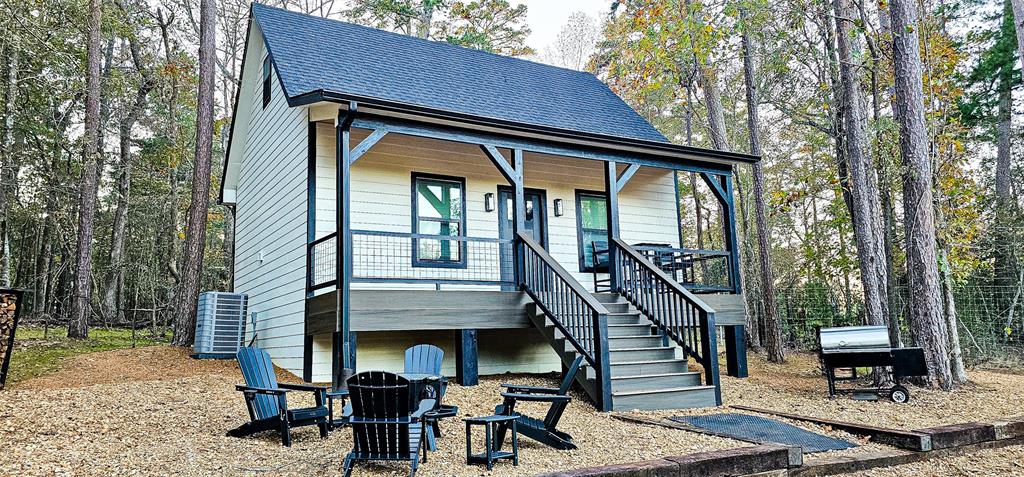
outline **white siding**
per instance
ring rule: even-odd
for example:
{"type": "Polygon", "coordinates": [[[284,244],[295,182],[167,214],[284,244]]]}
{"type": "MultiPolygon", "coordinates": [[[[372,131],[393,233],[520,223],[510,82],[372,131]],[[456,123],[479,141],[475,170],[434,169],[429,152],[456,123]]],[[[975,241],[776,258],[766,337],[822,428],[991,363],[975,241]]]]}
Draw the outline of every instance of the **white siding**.
{"type": "Polygon", "coordinates": [[[236,224],[235,291],[249,294],[249,312],[255,315],[255,327],[250,318],[246,341],[252,338],[254,331],[258,334],[257,345],[270,353],[276,365],[301,375],[304,329],[306,215],[307,113],[305,109],[288,107],[275,72],[272,82],[272,99],[265,109],[262,103],[262,63],[266,50],[257,36],[255,47],[249,45],[249,58],[239,108],[248,108],[250,121],[239,174],[236,224]]]}
{"type": "MultiPolygon", "coordinates": [[[[411,232],[411,174],[417,172],[462,177],[466,179],[467,237],[498,238],[498,213],[484,211],[484,193],[497,193],[497,186],[508,184],[476,146],[390,134],[354,165],[352,172],[352,228],[378,231],[411,232]]],[[[577,190],[600,191],[604,189],[602,162],[526,153],[524,159],[526,187],[545,190],[547,202],[549,253],[586,287],[592,288],[592,275],[580,272],[575,199],[577,190]],[[564,216],[554,217],[554,199],[563,199],[564,216]]],[[[629,243],[647,242],[679,245],[673,174],[671,170],[643,167],[619,194],[621,235],[629,243]]],[[[335,231],[335,141],[333,124],[319,124],[317,131],[317,234],[322,236],[335,231]]],[[[353,146],[367,135],[367,131],[353,131],[353,146]]],[[[413,285],[389,285],[407,287],[413,285]]]]}
{"type": "MultiPolygon", "coordinates": [[[[354,165],[352,172],[352,229],[399,232],[411,232],[411,176],[414,171],[466,178],[467,236],[498,238],[498,213],[484,211],[484,193],[497,193],[497,186],[508,184],[477,146],[397,135],[388,135],[354,165]]],[[[576,190],[604,190],[601,162],[526,153],[524,159],[526,187],[546,191],[549,252],[588,289],[592,288],[592,274],[580,272],[575,201],[576,190]],[[563,199],[564,216],[554,217],[553,199],[563,199]]],[[[619,195],[622,237],[630,243],[645,242],[664,243],[679,246],[673,171],[642,167],[619,195]]],[[[560,364],[555,354],[535,329],[481,331],[479,338],[480,374],[559,371],[560,364]]],[[[358,369],[402,369],[402,349],[420,342],[431,342],[445,349],[445,373],[453,373],[455,335],[451,332],[363,332],[358,335],[358,369]]],[[[334,124],[320,123],[317,129],[317,236],[321,237],[335,231],[336,169],[334,124]]],[[[330,336],[316,337],[314,349],[314,380],[329,380],[330,336]]],[[[434,288],[433,284],[354,284],[359,288],[434,288]]],[[[353,147],[367,135],[368,131],[354,130],[352,136],[353,147]]],[[[472,288],[446,285],[442,289],[472,288]]]]}

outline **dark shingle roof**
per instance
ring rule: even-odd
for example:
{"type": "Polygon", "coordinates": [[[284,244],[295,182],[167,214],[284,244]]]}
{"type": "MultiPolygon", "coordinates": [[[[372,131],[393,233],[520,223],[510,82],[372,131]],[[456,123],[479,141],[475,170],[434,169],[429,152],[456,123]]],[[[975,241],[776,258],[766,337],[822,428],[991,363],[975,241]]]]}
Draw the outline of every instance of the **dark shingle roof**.
{"type": "Polygon", "coordinates": [[[509,122],[600,135],[668,143],[664,137],[592,74],[560,68],[342,22],[310,16],[254,3],[252,13],[263,34],[286,93],[291,98],[320,90],[336,94],[394,102],[438,111],[509,122]]]}

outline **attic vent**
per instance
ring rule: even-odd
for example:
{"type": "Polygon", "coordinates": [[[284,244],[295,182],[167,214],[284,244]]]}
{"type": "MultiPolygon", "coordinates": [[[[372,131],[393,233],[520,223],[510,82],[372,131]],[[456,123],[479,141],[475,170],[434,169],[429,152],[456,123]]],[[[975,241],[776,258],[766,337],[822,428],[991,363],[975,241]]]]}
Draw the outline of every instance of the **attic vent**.
{"type": "Polygon", "coordinates": [[[245,318],[247,311],[247,295],[243,294],[219,292],[207,292],[200,295],[197,308],[196,335],[194,351],[198,358],[232,358],[244,342],[245,330],[245,318]]]}

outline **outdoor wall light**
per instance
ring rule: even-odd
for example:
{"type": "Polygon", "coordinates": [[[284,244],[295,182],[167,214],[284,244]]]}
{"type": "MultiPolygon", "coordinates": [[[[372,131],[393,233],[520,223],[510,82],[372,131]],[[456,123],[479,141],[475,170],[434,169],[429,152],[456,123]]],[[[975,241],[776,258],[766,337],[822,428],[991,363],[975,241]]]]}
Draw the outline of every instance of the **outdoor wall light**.
{"type": "Polygon", "coordinates": [[[554,200],[554,214],[556,217],[560,217],[564,215],[563,204],[563,200],[559,198],[554,200]]]}
{"type": "Polygon", "coordinates": [[[494,193],[489,193],[484,194],[485,210],[487,212],[493,212],[495,209],[495,198],[494,193]]]}

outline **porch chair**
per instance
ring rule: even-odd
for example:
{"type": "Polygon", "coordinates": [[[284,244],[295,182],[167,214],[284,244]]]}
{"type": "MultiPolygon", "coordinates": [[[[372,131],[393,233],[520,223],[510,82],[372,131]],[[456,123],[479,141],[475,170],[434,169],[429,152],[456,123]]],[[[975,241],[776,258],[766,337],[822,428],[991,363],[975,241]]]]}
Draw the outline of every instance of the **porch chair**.
{"type": "MultiPolygon", "coordinates": [[[[404,372],[408,374],[427,374],[441,377],[441,372],[444,353],[439,347],[428,344],[420,344],[409,348],[405,352],[404,372]]],[[[436,439],[442,437],[439,424],[441,419],[456,416],[459,407],[441,404],[447,388],[447,381],[442,380],[440,384],[440,396],[429,396],[437,399],[436,409],[433,409],[427,413],[425,421],[431,429],[427,430],[427,448],[432,451],[436,450],[436,439]]]]}
{"type": "MultiPolygon", "coordinates": [[[[354,448],[344,459],[344,476],[349,477],[356,461],[408,461],[411,465],[409,476],[414,477],[419,461],[419,456],[425,436],[425,428],[422,421],[423,415],[435,405],[434,399],[419,400],[419,408],[412,412],[410,404],[410,382],[397,374],[380,371],[369,371],[357,374],[348,380],[352,413],[348,421],[353,433],[354,448]]],[[[426,453],[424,449],[422,462],[426,462],[426,453]]]]}
{"type": "Polygon", "coordinates": [[[609,246],[607,241],[591,241],[592,253],[592,268],[594,289],[594,293],[611,292],[611,283],[610,278],[599,279],[597,275],[609,273],[609,246]]]}
{"type": "Polygon", "coordinates": [[[236,390],[243,393],[251,421],[228,432],[228,436],[243,437],[259,432],[277,429],[281,434],[283,446],[291,447],[290,428],[313,425],[318,426],[321,438],[326,438],[328,434],[328,409],[325,405],[327,387],[300,384],[278,383],[269,354],[264,350],[252,347],[243,347],[235,354],[246,385],[236,385],[236,390]],[[298,391],[313,392],[315,400],[315,407],[295,409],[289,409],[286,396],[289,391],[298,391]]]}
{"type": "MultiPolygon", "coordinates": [[[[568,368],[559,388],[553,388],[522,386],[511,384],[501,384],[508,391],[501,394],[505,401],[495,408],[495,415],[518,416],[518,433],[559,450],[568,450],[577,448],[571,436],[564,432],[557,430],[557,425],[564,411],[571,400],[568,391],[585,358],[580,354],[568,368]],[[543,402],[550,403],[549,409],[543,420],[523,415],[515,411],[515,406],[518,401],[533,402],[543,402]]],[[[505,434],[508,429],[508,423],[499,426],[494,441],[499,444],[504,441],[505,434]]]]}

